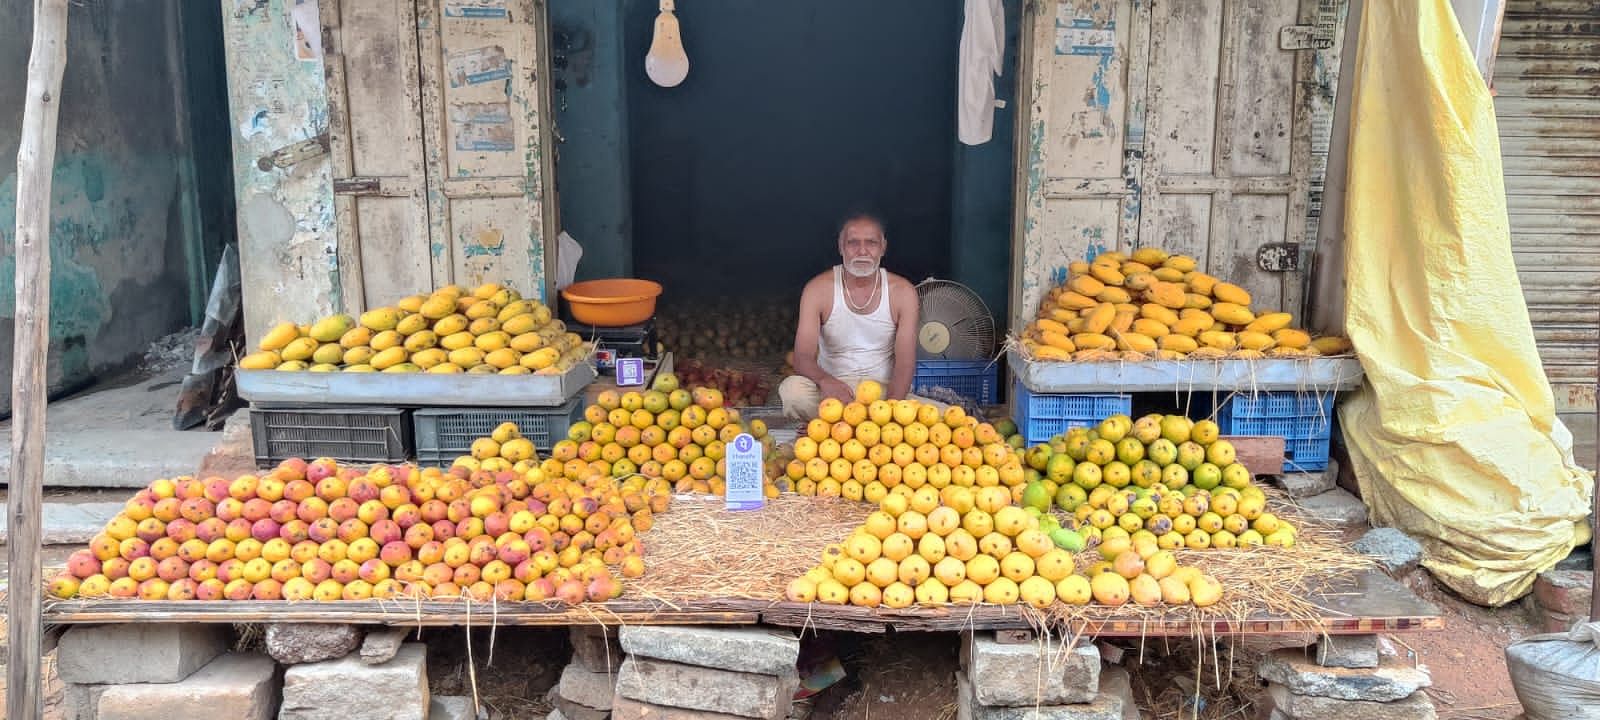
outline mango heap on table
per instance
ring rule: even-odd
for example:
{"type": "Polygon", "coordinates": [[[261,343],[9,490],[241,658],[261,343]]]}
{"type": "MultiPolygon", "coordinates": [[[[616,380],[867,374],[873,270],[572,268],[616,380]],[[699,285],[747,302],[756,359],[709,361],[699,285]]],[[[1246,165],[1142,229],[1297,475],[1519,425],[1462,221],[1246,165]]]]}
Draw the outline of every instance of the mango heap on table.
{"type": "Polygon", "coordinates": [[[258,351],[239,360],[242,369],[325,372],[561,374],[585,359],[589,348],[577,334],[569,332],[542,302],[522,298],[516,290],[490,283],[468,291],[453,284],[427,295],[412,295],[393,305],[368,310],[356,318],[346,314],[330,315],[308,326],[286,322],[273,327],[260,341],[258,351]]]}
{"type": "Polygon", "coordinates": [[[1249,291],[1199,271],[1196,259],[1147,246],[1128,255],[1118,252],[1100,253],[1090,262],[1072,262],[1067,281],[1046,294],[1035,320],[1026,327],[1019,342],[1028,358],[1044,361],[1175,360],[1187,358],[1301,358],[1348,353],[1349,341],[1338,337],[1313,338],[1309,332],[1292,326],[1293,316],[1288,312],[1252,309],[1249,291]]]}

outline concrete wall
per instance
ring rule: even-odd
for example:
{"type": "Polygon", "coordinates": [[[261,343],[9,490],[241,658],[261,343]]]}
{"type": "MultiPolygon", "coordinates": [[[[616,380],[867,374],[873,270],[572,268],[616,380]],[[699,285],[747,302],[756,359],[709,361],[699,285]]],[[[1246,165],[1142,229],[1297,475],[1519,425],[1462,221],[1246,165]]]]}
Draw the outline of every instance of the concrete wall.
{"type": "Polygon", "coordinates": [[[1022,0],[1004,0],[1006,41],[1003,75],[995,80],[996,98],[1007,105],[995,111],[992,139],[983,145],[967,146],[955,141],[956,153],[953,176],[950,279],[967,285],[980,295],[999,326],[1009,319],[1010,255],[1014,200],[1013,180],[1015,149],[1013,145],[1018,108],[1015,100],[1018,65],[1018,42],[1022,0]]]}
{"type": "MultiPolygon", "coordinates": [[[[184,79],[186,61],[178,5],[96,1],[73,4],[69,18],[68,56],[62,91],[51,212],[51,296],[49,380],[53,389],[81,383],[106,370],[139,357],[153,340],[187,325],[194,309],[191,275],[209,276],[211,270],[199,268],[206,254],[193,182],[195,171],[184,79]]],[[[5,254],[0,264],[0,366],[10,373],[14,307],[15,161],[20,134],[32,22],[31,2],[0,3],[0,68],[0,132],[0,238],[5,254]]],[[[10,409],[8,393],[0,405],[10,409]]]]}
{"type": "Polygon", "coordinates": [[[551,0],[548,13],[553,35],[551,46],[555,61],[553,71],[558,85],[553,97],[557,124],[557,187],[563,228],[586,248],[576,276],[580,279],[627,276],[633,272],[630,172],[627,101],[624,91],[624,39],[620,31],[624,0],[551,0]]]}

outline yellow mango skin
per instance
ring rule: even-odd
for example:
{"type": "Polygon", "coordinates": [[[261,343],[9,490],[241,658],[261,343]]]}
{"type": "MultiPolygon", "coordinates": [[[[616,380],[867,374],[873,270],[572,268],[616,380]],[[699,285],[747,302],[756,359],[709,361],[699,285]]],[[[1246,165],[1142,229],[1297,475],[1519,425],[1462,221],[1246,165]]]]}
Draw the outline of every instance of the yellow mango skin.
{"type": "Polygon", "coordinates": [[[1068,283],[1069,289],[1088,297],[1094,297],[1100,294],[1105,288],[1105,284],[1094,277],[1087,275],[1080,275],[1072,278],[1068,283]]]}
{"type": "Polygon", "coordinates": [[[1157,339],[1171,333],[1169,326],[1156,320],[1145,318],[1140,318],[1133,321],[1132,330],[1135,332],[1148,337],[1157,339]]]}
{"type": "Polygon", "coordinates": [[[1211,314],[1219,321],[1229,325],[1246,326],[1255,320],[1255,316],[1246,307],[1232,303],[1224,302],[1218,302],[1210,308],[1211,314]]]}
{"type": "Polygon", "coordinates": [[[1142,306],[1140,311],[1141,317],[1157,321],[1164,325],[1170,327],[1178,322],[1180,316],[1171,309],[1155,303],[1147,303],[1142,306]]]}
{"type": "Polygon", "coordinates": [[[1237,339],[1233,333],[1221,331],[1206,331],[1199,334],[1198,339],[1202,346],[1228,351],[1235,350],[1238,346],[1237,339]]]}
{"type": "Polygon", "coordinates": [[[293,323],[280,323],[274,327],[263,336],[258,346],[261,351],[277,351],[282,349],[300,336],[300,328],[293,323]]]}
{"type": "Polygon", "coordinates": [[[1169,282],[1159,282],[1153,284],[1145,290],[1146,300],[1156,304],[1174,310],[1184,308],[1187,303],[1187,297],[1181,285],[1169,282]]]}
{"type": "Polygon", "coordinates": [[[1248,330],[1267,333],[1271,334],[1279,330],[1289,327],[1292,321],[1292,314],[1283,312],[1261,313],[1245,328],[1248,330]]]}
{"type": "Polygon", "coordinates": [[[1261,332],[1245,330],[1237,333],[1238,345],[1246,350],[1263,351],[1269,349],[1277,343],[1272,336],[1261,332]]]}
{"type": "Polygon", "coordinates": [[[1133,261],[1140,263],[1153,268],[1162,265],[1169,258],[1169,254],[1165,250],[1154,247],[1143,247],[1135,250],[1132,257],[1133,261]]]}
{"type": "Polygon", "coordinates": [[[1340,337],[1329,336],[1315,339],[1308,346],[1323,355],[1336,355],[1350,352],[1354,348],[1348,339],[1340,337]]]}
{"type": "Polygon", "coordinates": [[[1046,318],[1041,318],[1035,321],[1036,326],[1041,332],[1048,331],[1063,334],[1070,334],[1065,326],[1060,322],[1046,318]]]}
{"type": "Polygon", "coordinates": [[[1156,340],[1142,334],[1131,332],[1126,332],[1118,334],[1118,347],[1123,350],[1144,353],[1154,352],[1157,348],[1156,340]]]}
{"type": "Polygon", "coordinates": [[[1077,334],[1071,337],[1072,342],[1080,350],[1110,350],[1116,348],[1116,342],[1110,337],[1099,333],[1087,332],[1077,334]]]}
{"type": "Polygon", "coordinates": [[[1093,298],[1075,291],[1069,291],[1061,293],[1057,298],[1056,302],[1059,307],[1070,310],[1081,310],[1093,307],[1099,303],[1093,298]]]}
{"type": "Polygon", "coordinates": [[[1107,286],[1104,290],[1095,297],[1100,301],[1115,304],[1129,303],[1131,300],[1131,296],[1128,291],[1121,287],[1107,286]]]}
{"type": "Polygon", "coordinates": [[[1278,347],[1293,349],[1303,349],[1309,347],[1312,342],[1308,333],[1301,330],[1289,328],[1283,328],[1273,332],[1272,335],[1278,347]]]}
{"type": "Polygon", "coordinates": [[[1045,346],[1054,347],[1070,353],[1077,349],[1074,343],[1066,334],[1053,331],[1045,331],[1041,333],[1041,340],[1045,346]]]}
{"type": "Polygon", "coordinates": [[[1241,287],[1230,283],[1223,282],[1215,284],[1210,294],[1220,302],[1225,302],[1248,307],[1252,299],[1250,294],[1241,287]]]}
{"type": "Polygon", "coordinates": [[[1089,333],[1102,333],[1110,327],[1116,316],[1117,312],[1114,306],[1110,304],[1101,304],[1092,310],[1089,315],[1085,317],[1085,330],[1089,333]]]}
{"type": "Polygon", "coordinates": [[[1158,346],[1163,350],[1184,353],[1194,352],[1199,346],[1195,339],[1187,335],[1179,334],[1168,334],[1157,339],[1158,346]]]}

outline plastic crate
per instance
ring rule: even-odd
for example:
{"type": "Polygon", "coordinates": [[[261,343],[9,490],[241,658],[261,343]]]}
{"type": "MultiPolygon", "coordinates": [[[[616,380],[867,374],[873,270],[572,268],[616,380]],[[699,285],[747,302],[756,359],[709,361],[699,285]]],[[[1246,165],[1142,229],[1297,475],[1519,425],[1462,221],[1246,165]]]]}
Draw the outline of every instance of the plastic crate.
{"type": "Polygon", "coordinates": [[[404,462],[410,455],[412,434],[405,409],[388,407],[301,406],[257,405],[251,408],[250,417],[256,461],[261,466],[277,464],[288,458],[297,457],[309,460],[324,457],[355,463],[404,462]]]}
{"type": "Polygon", "coordinates": [[[1284,392],[1262,392],[1247,395],[1242,394],[1229,397],[1219,405],[1213,415],[1223,435],[1282,437],[1286,440],[1284,472],[1323,471],[1328,465],[1333,424],[1334,393],[1284,392]]]}
{"type": "Polygon", "coordinates": [[[996,403],[998,366],[995,362],[988,360],[918,360],[912,386],[913,394],[930,387],[943,387],[978,405],[991,405],[996,403]]]}
{"type": "Polygon", "coordinates": [[[412,416],[415,429],[416,455],[419,465],[426,467],[451,463],[458,457],[469,453],[471,444],[476,439],[488,436],[495,427],[505,422],[517,423],[524,438],[531,440],[541,455],[548,453],[553,444],[564,438],[571,425],[582,418],[583,400],[580,395],[555,408],[428,408],[416,410],[412,416]]]}
{"type": "Polygon", "coordinates": [[[1090,427],[1115,414],[1131,414],[1132,396],[1128,394],[1047,394],[1031,392],[1019,382],[1015,384],[1012,399],[1013,418],[1028,445],[1047,442],[1054,436],[1076,427],[1090,427]]]}

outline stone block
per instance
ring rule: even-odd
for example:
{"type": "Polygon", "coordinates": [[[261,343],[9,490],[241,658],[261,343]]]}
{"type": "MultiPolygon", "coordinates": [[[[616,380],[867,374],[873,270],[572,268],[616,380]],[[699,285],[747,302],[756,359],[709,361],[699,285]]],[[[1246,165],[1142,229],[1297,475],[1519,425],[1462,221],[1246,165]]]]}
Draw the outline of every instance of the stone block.
{"type": "MultiPolygon", "coordinates": [[[[706,711],[661,706],[626,698],[619,695],[613,702],[611,720],[744,720],[738,716],[706,711]]],[[[547,720],[558,720],[552,717],[547,720]]]]}
{"type": "Polygon", "coordinates": [[[1119,697],[1122,703],[1122,720],[1142,720],[1143,716],[1134,696],[1131,684],[1131,677],[1127,670],[1120,666],[1113,665],[1102,668],[1100,676],[1100,692],[1109,695],[1119,697]]]}
{"type": "Polygon", "coordinates": [[[430,704],[426,665],[426,646],[420,643],[405,643],[391,661],[378,665],[367,665],[356,655],[328,661],[291,666],[284,675],[283,704],[278,720],[324,720],[328,718],[343,720],[427,720],[430,704]],[[360,701],[361,698],[383,698],[381,703],[360,701]]]}
{"type": "Polygon", "coordinates": [[[1380,664],[1378,635],[1331,635],[1318,638],[1316,654],[1317,664],[1332,668],[1376,668],[1380,664]]]}
{"type": "Polygon", "coordinates": [[[786,717],[799,684],[798,676],[793,669],[783,676],[738,672],[708,667],[682,664],[630,654],[618,674],[617,693],[621,697],[662,706],[715,712],[769,720],[781,720],[786,717]]]}
{"type": "Polygon", "coordinates": [[[558,685],[558,694],[566,700],[599,710],[610,710],[615,691],[617,675],[613,673],[601,672],[592,672],[574,663],[566,666],[561,675],[558,685]]]}
{"type": "Polygon", "coordinates": [[[620,643],[618,628],[609,628],[597,626],[578,626],[570,629],[570,641],[573,648],[573,659],[586,669],[595,672],[616,672],[620,667],[625,654],[620,643]]]}
{"type": "Polygon", "coordinates": [[[367,632],[360,645],[360,656],[362,661],[368,664],[380,664],[386,662],[395,656],[411,631],[405,628],[383,628],[367,632]]]}
{"type": "Polygon", "coordinates": [[[995,641],[991,633],[974,633],[969,636],[969,672],[977,703],[987,706],[1014,706],[1054,705],[1090,702],[1100,692],[1100,652],[1094,645],[1087,643],[1068,648],[1057,642],[1049,643],[1042,636],[1034,642],[1022,644],[1002,644],[995,641]]]}
{"type": "Polygon", "coordinates": [[[549,698],[555,712],[560,712],[563,718],[567,720],[608,720],[611,713],[607,710],[601,710],[584,706],[561,697],[553,692],[549,698]]]}
{"type": "Polygon", "coordinates": [[[786,675],[795,674],[799,651],[799,640],[791,631],[756,627],[654,626],[646,625],[623,626],[620,631],[621,646],[627,654],[684,664],[762,675],[786,675]]]}
{"type": "Polygon", "coordinates": [[[1540,606],[1549,611],[1566,616],[1588,616],[1592,597],[1593,572],[1574,570],[1553,570],[1540,574],[1534,584],[1534,595],[1540,606]]]}
{"type": "Polygon", "coordinates": [[[1375,558],[1390,575],[1397,576],[1402,575],[1416,568],[1420,564],[1423,548],[1418,542],[1400,530],[1389,528],[1376,528],[1369,531],[1353,544],[1353,549],[1360,553],[1375,558]]]}
{"type": "Polygon", "coordinates": [[[1337,699],[1293,694],[1284,685],[1269,685],[1269,692],[1276,712],[1291,720],[1438,720],[1435,708],[1425,693],[1420,691],[1397,701],[1389,702],[1375,702],[1337,699]]]}
{"type": "Polygon", "coordinates": [[[558,707],[550,711],[546,716],[546,720],[568,720],[564,714],[562,714],[558,707]]]}
{"type": "Polygon", "coordinates": [[[97,706],[101,695],[109,685],[88,685],[64,683],[62,700],[63,720],[97,720],[97,706]]]}
{"type": "Polygon", "coordinates": [[[427,716],[428,720],[476,720],[477,716],[473,708],[473,702],[470,696],[443,696],[435,695],[430,698],[429,712],[427,716]]]}
{"type": "Polygon", "coordinates": [[[982,705],[975,700],[971,680],[965,675],[957,674],[958,696],[956,707],[956,720],[1123,720],[1123,699],[1119,696],[1105,693],[1097,694],[1091,702],[1061,705],[1042,705],[1023,707],[995,707],[982,705]]]}
{"type": "Polygon", "coordinates": [[[226,651],[230,639],[227,625],[194,623],[182,624],[129,623],[108,625],[71,627],[61,636],[57,652],[57,673],[63,682],[81,684],[173,683],[184,679],[226,651]]]}
{"type": "Polygon", "coordinates": [[[267,626],[265,636],[267,653],[280,663],[290,664],[314,663],[341,658],[361,647],[364,631],[359,626],[344,624],[274,623],[267,626]]]}
{"type": "Polygon", "coordinates": [[[1431,685],[1431,678],[1426,671],[1395,660],[1377,667],[1353,669],[1320,666],[1300,652],[1285,650],[1264,656],[1258,667],[1258,677],[1283,686],[1294,694],[1348,700],[1391,702],[1405,698],[1431,685]]]}
{"type": "Polygon", "coordinates": [[[1331,467],[1327,470],[1319,472],[1301,472],[1285,473],[1278,476],[1279,483],[1291,498],[1299,499],[1318,495],[1334,489],[1337,484],[1337,467],[1331,467]]]}
{"type": "Polygon", "coordinates": [[[142,683],[108,686],[100,694],[96,707],[98,720],[171,720],[175,718],[227,718],[241,720],[271,720],[278,708],[278,676],[276,664],[267,656],[255,653],[230,653],[218,657],[183,680],[175,683],[142,683]]]}
{"type": "Polygon", "coordinates": [[[1298,499],[1299,504],[1307,516],[1336,525],[1348,526],[1364,524],[1367,520],[1367,508],[1361,500],[1343,489],[1336,488],[1314,496],[1298,499]]]}

